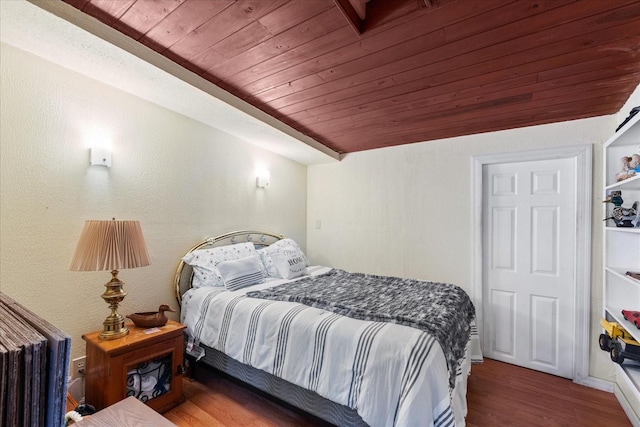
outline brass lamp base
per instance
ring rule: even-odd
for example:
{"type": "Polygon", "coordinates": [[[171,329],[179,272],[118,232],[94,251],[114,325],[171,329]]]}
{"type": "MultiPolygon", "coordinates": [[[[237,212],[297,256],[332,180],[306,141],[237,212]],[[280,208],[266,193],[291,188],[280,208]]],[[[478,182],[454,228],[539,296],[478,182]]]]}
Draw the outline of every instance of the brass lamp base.
{"type": "Polygon", "coordinates": [[[117,278],[118,270],[111,270],[112,278],[105,286],[107,289],[101,296],[109,305],[112,313],[107,317],[103,323],[104,327],[103,331],[99,335],[99,339],[104,340],[110,340],[120,338],[126,336],[129,332],[128,328],[125,325],[125,318],[117,312],[118,305],[124,298],[127,294],[123,289],[124,283],[117,278]]]}

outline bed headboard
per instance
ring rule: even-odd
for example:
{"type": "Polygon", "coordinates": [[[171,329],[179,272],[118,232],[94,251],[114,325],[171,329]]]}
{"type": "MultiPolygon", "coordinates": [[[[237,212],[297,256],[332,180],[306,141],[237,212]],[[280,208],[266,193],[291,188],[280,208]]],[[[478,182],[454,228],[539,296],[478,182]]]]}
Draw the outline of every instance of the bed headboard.
{"type": "Polygon", "coordinates": [[[262,231],[250,230],[240,230],[227,233],[216,237],[208,238],[194,246],[182,256],[175,275],[174,282],[175,295],[180,306],[181,300],[183,294],[192,287],[193,270],[191,266],[183,262],[182,259],[185,255],[199,249],[205,249],[214,247],[247,242],[253,242],[257,249],[268,246],[276,241],[284,238],[283,234],[262,231]]]}

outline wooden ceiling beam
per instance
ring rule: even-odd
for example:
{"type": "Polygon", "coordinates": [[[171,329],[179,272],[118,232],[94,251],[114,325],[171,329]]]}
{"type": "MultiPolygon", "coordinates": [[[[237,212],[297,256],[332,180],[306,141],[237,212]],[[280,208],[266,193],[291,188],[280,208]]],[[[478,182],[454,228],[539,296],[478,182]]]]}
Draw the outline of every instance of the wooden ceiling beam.
{"type": "Polygon", "coordinates": [[[347,20],[349,24],[359,36],[361,34],[364,26],[364,21],[360,18],[358,14],[349,1],[350,0],[334,0],[334,2],[340,11],[344,16],[347,20]]]}

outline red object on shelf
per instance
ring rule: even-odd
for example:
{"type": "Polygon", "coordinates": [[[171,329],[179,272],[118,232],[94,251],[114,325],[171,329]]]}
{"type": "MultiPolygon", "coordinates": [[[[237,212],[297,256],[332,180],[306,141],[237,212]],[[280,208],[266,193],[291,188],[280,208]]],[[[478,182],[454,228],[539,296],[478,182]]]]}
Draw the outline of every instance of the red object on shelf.
{"type": "Polygon", "coordinates": [[[625,320],[632,322],[639,330],[640,328],[640,311],[636,311],[622,310],[622,314],[625,320]]]}

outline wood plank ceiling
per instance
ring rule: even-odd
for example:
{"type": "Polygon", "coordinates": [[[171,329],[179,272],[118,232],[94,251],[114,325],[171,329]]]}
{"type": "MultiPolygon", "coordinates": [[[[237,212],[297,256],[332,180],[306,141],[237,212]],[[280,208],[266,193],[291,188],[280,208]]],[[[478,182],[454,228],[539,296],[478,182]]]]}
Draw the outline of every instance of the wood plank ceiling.
{"type": "Polygon", "coordinates": [[[617,113],[640,80],[640,0],[391,0],[63,0],[134,39],[336,151],[344,153],[490,131],[617,113]]]}

